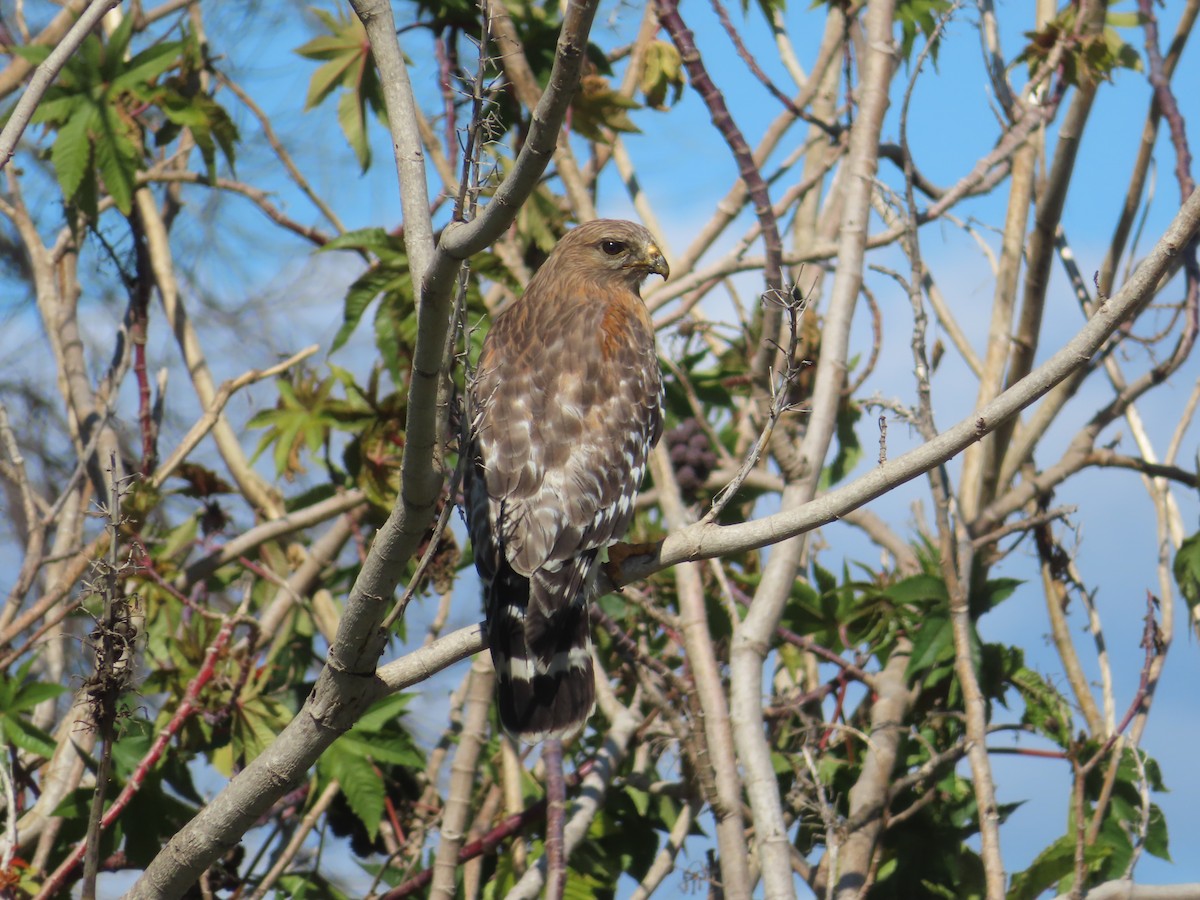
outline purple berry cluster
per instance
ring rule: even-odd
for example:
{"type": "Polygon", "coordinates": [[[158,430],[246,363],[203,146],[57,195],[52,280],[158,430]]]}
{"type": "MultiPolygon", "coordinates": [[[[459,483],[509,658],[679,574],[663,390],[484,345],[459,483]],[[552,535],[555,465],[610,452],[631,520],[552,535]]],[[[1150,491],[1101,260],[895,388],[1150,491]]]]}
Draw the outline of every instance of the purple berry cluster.
{"type": "Polygon", "coordinates": [[[689,417],[667,432],[666,437],[671,461],[680,489],[685,493],[694,494],[704,483],[717,464],[718,458],[712,447],[708,436],[697,419],[689,417]]]}

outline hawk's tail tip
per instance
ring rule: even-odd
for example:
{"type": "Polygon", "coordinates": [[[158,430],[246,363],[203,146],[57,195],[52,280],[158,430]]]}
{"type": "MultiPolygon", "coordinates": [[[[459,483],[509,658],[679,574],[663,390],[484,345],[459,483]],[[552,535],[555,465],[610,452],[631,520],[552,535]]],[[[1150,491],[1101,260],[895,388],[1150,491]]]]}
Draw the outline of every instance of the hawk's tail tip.
{"type": "Polygon", "coordinates": [[[595,707],[595,675],[589,658],[585,666],[573,665],[547,675],[536,675],[531,679],[500,677],[497,689],[497,702],[500,721],[506,732],[522,743],[534,744],[553,738],[568,740],[581,732],[595,707]]]}

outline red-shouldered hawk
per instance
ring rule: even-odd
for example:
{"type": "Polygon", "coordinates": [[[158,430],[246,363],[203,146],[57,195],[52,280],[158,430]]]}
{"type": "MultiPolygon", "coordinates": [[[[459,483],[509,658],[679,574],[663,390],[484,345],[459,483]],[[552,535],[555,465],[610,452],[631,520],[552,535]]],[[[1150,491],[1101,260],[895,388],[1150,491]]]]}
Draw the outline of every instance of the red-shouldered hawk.
{"type": "Polygon", "coordinates": [[[595,690],[588,611],[601,549],[620,538],[628,527],[649,453],[662,433],[661,380],[651,320],[638,291],[648,274],[669,275],[666,261],[647,229],[627,221],[597,220],[566,233],[518,300],[497,317],[485,340],[470,393],[473,422],[467,471],[466,506],[476,565],[482,578],[488,637],[496,672],[499,716],[507,732],[527,742],[572,735],[582,729],[594,705],[595,690]]]}

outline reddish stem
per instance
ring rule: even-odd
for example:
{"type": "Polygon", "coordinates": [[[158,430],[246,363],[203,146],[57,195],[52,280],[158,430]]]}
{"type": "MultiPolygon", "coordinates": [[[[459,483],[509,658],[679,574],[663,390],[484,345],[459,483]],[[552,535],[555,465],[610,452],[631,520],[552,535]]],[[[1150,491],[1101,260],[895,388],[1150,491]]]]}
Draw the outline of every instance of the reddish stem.
{"type": "MultiPolygon", "coordinates": [[[[520,812],[509,816],[499,825],[480,838],[464,845],[459,852],[457,861],[461,864],[495,850],[505,839],[523,830],[532,823],[544,818],[546,811],[546,799],[541,799],[520,812]]],[[[432,881],[433,869],[426,869],[381,896],[378,900],[396,900],[416,894],[432,881]]],[[[569,787],[575,788],[595,765],[594,760],[587,760],[565,779],[569,787]]]]}
{"type": "Polygon", "coordinates": [[[136,255],[136,275],[130,291],[129,334],[132,345],[133,369],[138,388],[139,406],[139,425],[142,442],[142,457],[140,471],[143,477],[151,476],[157,466],[157,448],[158,426],[154,415],[151,389],[146,360],[146,345],[148,338],[148,317],[149,301],[154,279],[149,254],[139,216],[135,213],[129,218],[136,255]]]}
{"type": "MultiPolygon", "coordinates": [[[[755,161],[750,146],[734,121],[722,94],[710,77],[695,43],[694,36],[680,15],[678,0],[659,0],[659,19],[678,50],[692,86],[708,108],[713,125],[723,137],[737,163],[738,170],[751,200],[762,231],[766,259],[764,278],[768,294],[782,291],[782,272],[783,262],[782,243],[768,188],[755,161]]],[[[764,333],[764,342],[756,354],[755,371],[766,371],[765,361],[774,358],[773,333],[764,333]]]]}
{"type": "Polygon", "coordinates": [[[821,129],[833,138],[837,137],[840,130],[838,126],[823,121],[803,110],[793,100],[780,90],[761,68],[754,57],[746,47],[720,0],[710,0],[713,9],[740,57],[757,80],[794,116],[821,129]]]}
{"type": "MultiPolygon", "coordinates": [[[[169,742],[182,726],[197,710],[197,700],[201,691],[214,675],[216,663],[238,620],[231,617],[225,622],[207,651],[204,663],[189,685],[183,699],[169,723],[157,737],[101,820],[101,831],[110,826],[123,811],[140,788],[151,770],[161,757],[169,742]]],[[[36,900],[56,896],[64,887],[69,876],[82,860],[86,851],[86,840],[78,844],[43,886],[36,900]]]]}

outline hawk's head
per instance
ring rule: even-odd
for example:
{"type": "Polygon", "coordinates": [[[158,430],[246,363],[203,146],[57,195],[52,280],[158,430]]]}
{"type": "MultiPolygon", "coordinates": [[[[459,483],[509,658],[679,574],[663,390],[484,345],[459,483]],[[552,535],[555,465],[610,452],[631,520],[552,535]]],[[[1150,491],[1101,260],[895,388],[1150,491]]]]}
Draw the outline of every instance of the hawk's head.
{"type": "Polygon", "coordinates": [[[618,220],[600,219],[581,225],[567,233],[558,243],[545,266],[553,271],[561,267],[573,275],[607,280],[614,277],[636,291],[641,282],[650,274],[659,274],[665,279],[669,276],[669,267],[653,236],[647,229],[633,222],[618,220]]]}

